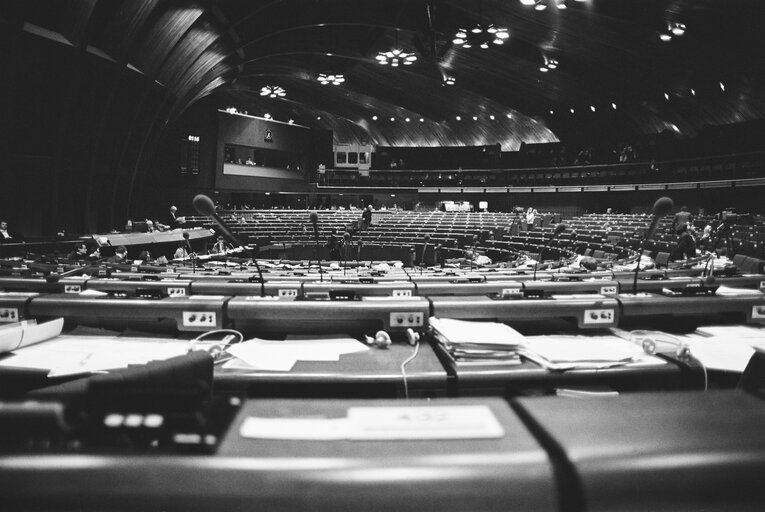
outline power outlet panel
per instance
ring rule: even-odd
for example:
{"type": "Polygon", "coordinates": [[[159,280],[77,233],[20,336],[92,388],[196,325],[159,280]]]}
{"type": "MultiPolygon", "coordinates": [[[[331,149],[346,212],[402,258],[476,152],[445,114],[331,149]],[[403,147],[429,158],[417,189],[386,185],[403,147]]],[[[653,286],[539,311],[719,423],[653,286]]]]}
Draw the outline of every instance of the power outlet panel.
{"type": "Polygon", "coordinates": [[[19,322],[19,314],[17,308],[0,308],[0,322],[5,323],[19,322]]]}
{"type": "Polygon", "coordinates": [[[183,327],[216,327],[217,322],[216,313],[214,312],[192,312],[184,311],[182,316],[183,320],[183,327]]]}
{"type": "Polygon", "coordinates": [[[173,297],[185,297],[186,295],[186,289],[182,287],[169,287],[168,286],[167,291],[168,296],[173,297]]]}
{"type": "Polygon", "coordinates": [[[399,328],[422,327],[424,324],[424,316],[422,312],[392,312],[390,315],[390,326],[393,328],[399,328]]]}
{"type": "Polygon", "coordinates": [[[587,325],[596,324],[613,324],[615,321],[615,313],[614,309],[585,309],[583,320],[583,324],[587,325]]]}

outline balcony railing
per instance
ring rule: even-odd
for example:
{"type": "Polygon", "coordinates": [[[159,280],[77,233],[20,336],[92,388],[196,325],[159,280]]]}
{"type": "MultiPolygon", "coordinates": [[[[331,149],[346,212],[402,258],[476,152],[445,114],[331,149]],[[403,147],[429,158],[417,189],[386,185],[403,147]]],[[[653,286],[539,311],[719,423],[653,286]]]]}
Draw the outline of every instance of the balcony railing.
{"type": "Polygon", "coordinates": [[[418,190],[473,187],[480,190],[487,188],[551,188],[555,191],[579,191],[584,187],[596,186],[627,190],[654,185],[660,188],[680,188],[708,183],[710,187],[730,185],[730,180],[741,180],[753,184],[765,184],[765,152],[750,153],[668,161],[619,164],[515,169],[473,169],[436,171],[432,170],[381,170],[365,171],[364,176],[357,170],[328,169],[326,173],[317,175],[317,186],[324,187],[408,188],[418,190]]]}

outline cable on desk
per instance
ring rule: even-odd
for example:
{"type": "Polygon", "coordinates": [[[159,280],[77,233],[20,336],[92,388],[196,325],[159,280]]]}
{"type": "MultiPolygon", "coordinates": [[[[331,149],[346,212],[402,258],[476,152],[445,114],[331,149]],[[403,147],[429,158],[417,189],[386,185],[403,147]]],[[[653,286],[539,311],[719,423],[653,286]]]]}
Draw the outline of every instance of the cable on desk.
{"type": "MultiPolygon", "coordinates": [[[[636,330],[628,333],[628,340],[642,347],[646,353],[652,355],[656,353],[661,344],[669,345],[675,349],[675,354],[678,359],[689,359],[694,356],[688,342],[680,339],[675,336],[662,331],[636,330]]],[[[703,370],[704,380],[704,391],[708,390],[709,381],[707,369],[702,360],[695,358],[703,370]]]]}
{"type": "Polygon", "coordinates": [[[405,368],[408,363],[415,359],[418,354],[420,344],[418,339],[414,344],[414,350],[411,356],[401,363],[400,369],[403,379],[405,399],[409,400],[409,394],[407,377],[405,368]]]}
{"type": "MultiPolygon", "coordinates": [[[[239,331],[232,329],[219,329],[217,330],[207,331],[190,340],[188,352],[191,352],[197,349],[197,344],[207,337],[218,334],[226,334],[221,341],[222,344],[216,343],[205,349],[212,356],[216,363],[219,362],[223,362],[224,352],[229,345],[240,342],[244,340],[244,335],[239,331]]],[[[226,360],[231,357],[227,355],[226,360]]]]}

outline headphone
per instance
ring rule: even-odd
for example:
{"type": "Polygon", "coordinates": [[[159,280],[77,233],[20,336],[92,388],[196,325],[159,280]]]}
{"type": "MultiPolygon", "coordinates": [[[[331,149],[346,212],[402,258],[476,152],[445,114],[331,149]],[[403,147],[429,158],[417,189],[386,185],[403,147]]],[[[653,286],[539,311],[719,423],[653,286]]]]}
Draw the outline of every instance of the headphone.
{"type": "MultiPolygon", "coordinates": [[[[385,330],[378,330],[373,339],[371,336],[365,336],[367,344],[372,344],[381,349],[388,349],[392,343],[390,335],[385,330]]],[[[407,342],[411,346],[415,346],[420,340],[420,335],[410,328],[409,327],[406,331],[407,342]]]]}

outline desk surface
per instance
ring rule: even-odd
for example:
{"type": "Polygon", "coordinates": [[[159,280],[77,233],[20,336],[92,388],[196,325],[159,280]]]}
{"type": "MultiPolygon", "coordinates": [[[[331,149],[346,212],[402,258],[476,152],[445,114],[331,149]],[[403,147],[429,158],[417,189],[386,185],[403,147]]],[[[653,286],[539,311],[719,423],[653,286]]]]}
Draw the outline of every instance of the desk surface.
{"type": "MultiPolygon", "coordinates": [[[[245,391],[248,396],[269,397],[379,397],[392,398],[405,396],[404,379],[400,365],[414,354],[414,347],[404,343],[394,343],[387,349],[371,348],[367,351],[341,355],[339,361],[297,361],[291,371],[282,372],[242,369],[232,369],[216,366],[215,377],[216,392],[229,391],[245,391]]],[[[410,396],[446,396],[447,374],[431,347],[426,343],[422,343],[415,358],[405,366],[407,386],[410,396]]]]}

